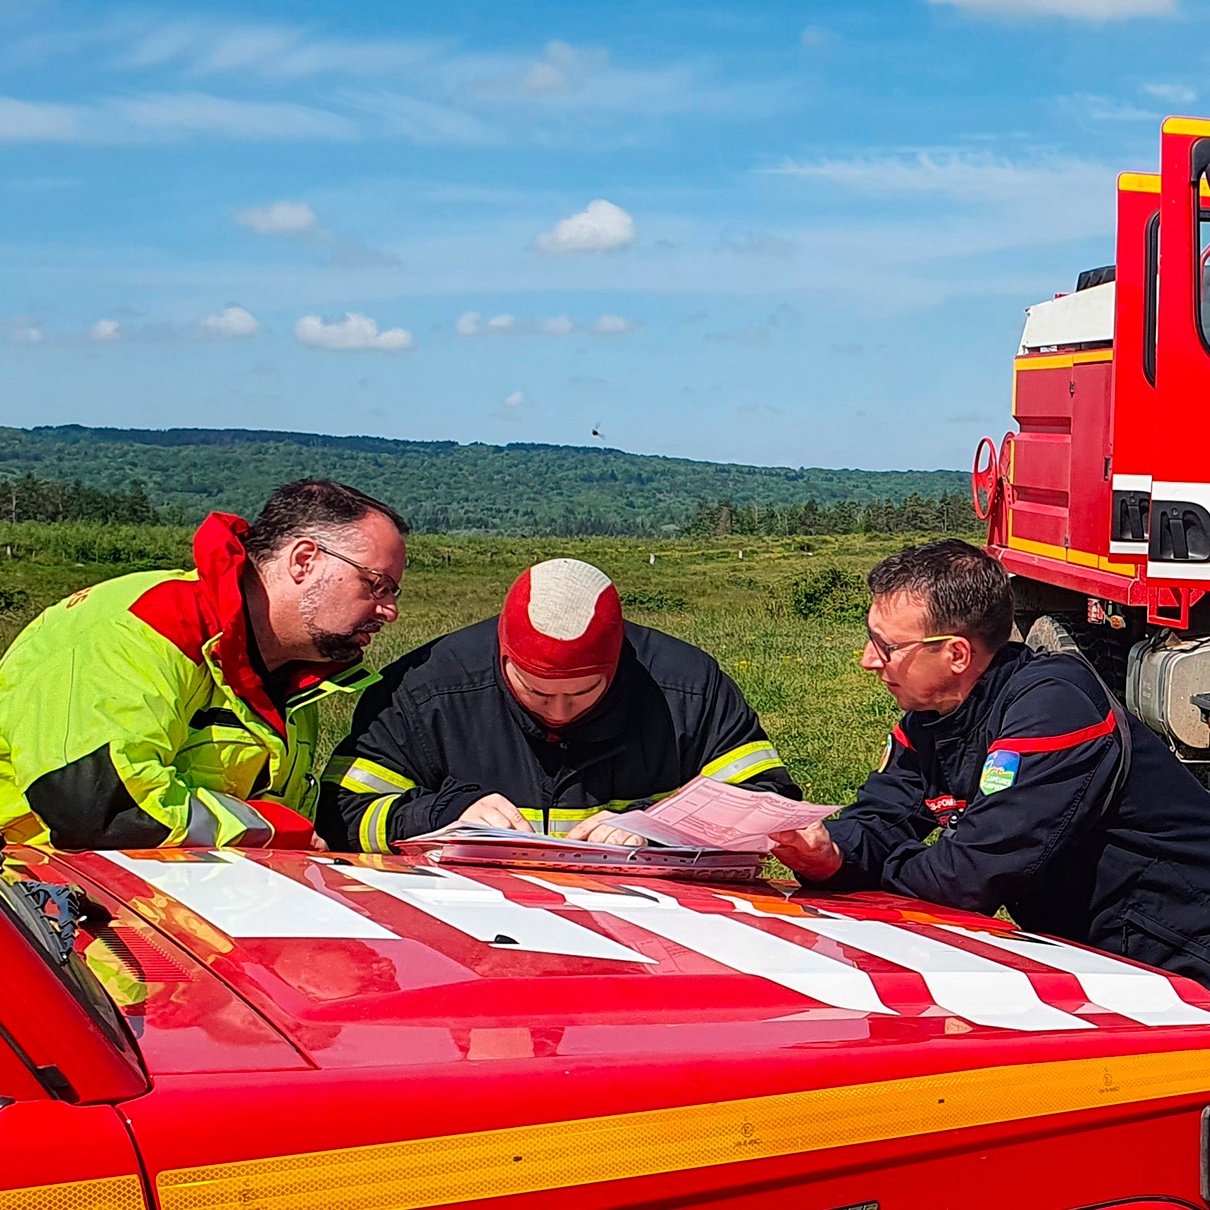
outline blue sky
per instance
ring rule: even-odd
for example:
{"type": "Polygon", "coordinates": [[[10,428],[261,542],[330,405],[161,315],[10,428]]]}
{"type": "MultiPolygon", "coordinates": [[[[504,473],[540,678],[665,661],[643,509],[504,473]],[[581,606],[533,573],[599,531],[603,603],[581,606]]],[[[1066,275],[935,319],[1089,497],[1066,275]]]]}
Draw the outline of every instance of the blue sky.
{"type": "Polygon", "coordinates": [[[280,3],[122,5],[0,0],[0,424],[256,427],[411,438],[592,444],[595,425],[608,445],[634,451],[749,463],[880,468],[967,467],[979,436],[1008,428],[1012,359],[1026,305],[1072,287],[1079,270],[1112,260],[1114,175],[1155,168],[1160,121],[1169,113],[1209,113],[1210,6],[1190,0],[907,0],[729,4],[470,2],[439,5],[280,3]]]}

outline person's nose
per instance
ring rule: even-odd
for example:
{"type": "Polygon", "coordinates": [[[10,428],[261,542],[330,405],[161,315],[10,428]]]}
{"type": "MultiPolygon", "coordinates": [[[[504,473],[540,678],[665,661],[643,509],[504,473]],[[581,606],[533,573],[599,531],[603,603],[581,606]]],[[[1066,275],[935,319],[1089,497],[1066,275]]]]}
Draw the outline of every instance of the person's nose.
{"type": "Polygon", "coordinates": [[[376,613],[388,624],[393,622],[398,618],[399,608],[397,599],[389,595],[376,602],[376,613]]]}
{"type": "Polygon", "coordinates": [[[573,700],[565,698],[555,698],[550,702],[548,719],[553,722],[560,723],[568,721],[574,715],[575,709],[573,700]]]}
{"type": "Polygon", "coordinates": [[[859,665],[866,671],[877,671],[885,665],[871,640],[867,640],[863,649],[859,665]]]}

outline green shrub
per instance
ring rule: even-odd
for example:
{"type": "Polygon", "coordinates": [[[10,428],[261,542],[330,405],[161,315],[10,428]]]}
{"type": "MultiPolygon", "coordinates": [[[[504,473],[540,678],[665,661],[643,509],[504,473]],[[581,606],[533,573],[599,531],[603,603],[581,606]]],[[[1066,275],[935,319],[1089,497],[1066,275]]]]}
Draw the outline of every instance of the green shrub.
{"type": "Polygon", "coordinates": [[[24,608],[28,601],[28,594],[20,589],[0,586],[0,613],[13,612],[24,608]]]}
{"type": "Polygon", "coordinates": [[[628,589],[620,591],[619,596],[624,610],[657,611],[680,613],[688,610],[688,603],[685,598],[659,589],[628,589]]]}
{"type": "Polygon", "coordinates": [[[824,566],[792,581],[787,591],[787,603],[791,612],[803,618],[822,618],[837,621],[864,622],[869,605],[869,594],[862,577],[851,571],[835,566],[824,566]]]}

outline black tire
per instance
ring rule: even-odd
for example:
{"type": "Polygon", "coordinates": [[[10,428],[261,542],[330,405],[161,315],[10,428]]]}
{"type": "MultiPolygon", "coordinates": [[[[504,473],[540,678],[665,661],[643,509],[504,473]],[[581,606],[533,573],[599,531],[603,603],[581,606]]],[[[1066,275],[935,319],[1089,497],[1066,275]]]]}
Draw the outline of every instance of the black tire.
{"type": "Polygon", "coordinates": [[[1081,655],[1092,665],[1119,699],[1125,698],[1128,643],[1123,633],[1102,625],[1094,625],[1073,615],[1045,614],[1037,618],[1030,628],[1025,641],[1033,649],[1081,655]]]}

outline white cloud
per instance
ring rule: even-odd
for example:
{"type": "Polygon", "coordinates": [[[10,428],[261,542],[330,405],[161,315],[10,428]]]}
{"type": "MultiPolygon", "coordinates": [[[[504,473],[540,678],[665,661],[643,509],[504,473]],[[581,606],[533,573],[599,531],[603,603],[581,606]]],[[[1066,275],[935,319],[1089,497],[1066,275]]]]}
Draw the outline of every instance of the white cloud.
{"type": "Polygon", "coordinates": [[[570,334],[574,329],[575,325],[568,315],[563,315],[543,320],[540,325],[540,330],[545,334],[555,336],[562,336],[570,334]]]}
{"type": "Polygon", "coordinates": [[[593,331],[599,334],[624,334],[633,330],[634,324],[628,319],[617,314],[605,313],[598,317],[593,326],[593,331]]]}
{"type": "Polygon", "coordinates": [[[322,225],[313,209],[305,202],[278,201],[267,205],[249,208],[236,213],[234,221],[263,235],[280,236],[325,248],[334,263],[346,268],[397,267],[400,261],[394,253],[368,247],[358,240],[333,232],[322,225]]]}
{"type": "Polygon", "coordinates": [[[1160,17],[1177,15],[1178,7],[1177,0],[928,0],[932,5],[948,5],[974,15],[1017,17],[1054,16],[1099,22],[1142,17],[1160,17]]]}
{"type": "Polygon", "coordinates": [[[480,332],[480,325],[481,317],[480,312],[468,311],[462,313],[458,318],[455,324],[455,329],[458,335],[469,337],[477,336],[480,332]]]}
{"type": "Polygon", "coordinates": [[[1179,106],[1193,104],[1197,99],[1198,93],[1193,89],[1184,85],[1172,84],[1143,84],[1141,91],[1166,103],[1179,106]]]}
{"type": "Polygon", "coordinates": [[[627,211],[604,199],[597,199],[590,202],[585,210],[558,222],[551,230],[538,236],[535,242],[536,249],[545,253],[554,254],[608,250],[632,244],[636,237],[635,221],[627,211]]]}
{"type": "Polygon", "coordinates": [[[235,215],[235,222],[263,235],[294,235],[318,229],[318,218],[310,206],[304,202],[277,201],[268,205],[245,209],[235,215]]]}
{"type": "Polygon", "coordinates": [[[44,333],[41,328],[27,321],[18,319],[13,324],[11,330],[11,336],[14,343],[25,345],[37,345],[44,342],[44,333]]]}
{"type": "Polygon", "coordinates": [[[260,330],[260,324],[252,314],[242,307],[231,305],[224,308],[221,313],[208,316],[203,320],[201,326],[204,332],[213,336],[231,338],[250,336],[260,330]]]}
{"type": "Polygon", "coordinates": [[[90,339],[97,342],[111,342],[120,340],[120,326],[118,322],[112,319],[105,318],[96,322],[90,330],[90,339]]]}
{"type": "Polygon", "coordinates": [[[508,408],[518,408],[523,407],[526,401],[523,392],[517,390],[508,395],[504,401],[504,406],[508,408]]]}
{"type": "Polygon", "coordinates": [[[516,317],[510,314],[504,313],[495,316],[488,321],[487,328],[494,332],[505,333],[510,333],[516,331],[519,325],[516,317]]]}
{"type": "Polygon", "coordinates": [[[359,313],[349,312],[344,320],[325,323],[319,316],[311,315],[300,318],[293,327],[296,338],[302,343],[312,347],[344,351],[374,350],[387,351],[403,351],[413,349],[415,342],[411,333],[401,328],[393,328],[380,332],[374,320],[359,313]]]}

